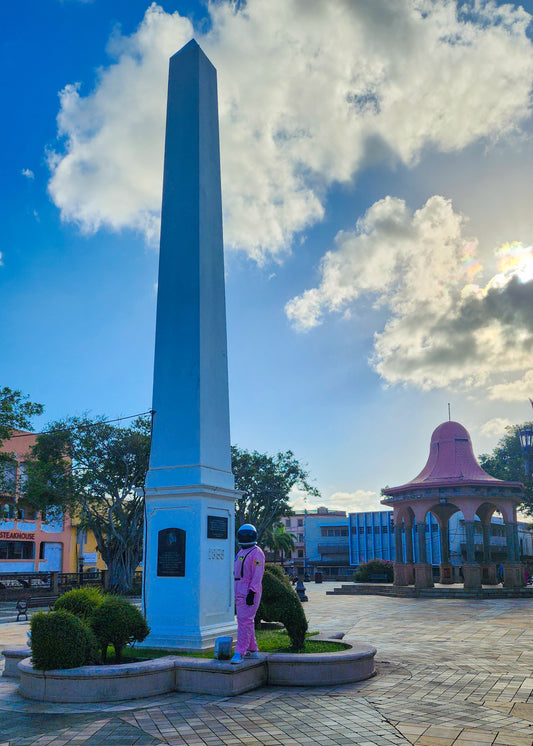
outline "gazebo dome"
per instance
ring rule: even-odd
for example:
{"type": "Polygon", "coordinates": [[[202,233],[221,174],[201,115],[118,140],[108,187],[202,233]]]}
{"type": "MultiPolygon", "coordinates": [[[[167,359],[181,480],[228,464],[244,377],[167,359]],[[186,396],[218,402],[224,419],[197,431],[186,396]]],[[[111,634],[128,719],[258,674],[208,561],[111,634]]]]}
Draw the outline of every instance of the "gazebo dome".
{"type": "Polygon", "coordinates": [[[452,480],[496,483],[500,481],[483,470],[476,460],[468,431],[459,422],[447,421],[437,427],[432,434],[429,455],[427,462],[421,473],[407,484],[413,485],[422,483],[427,484],[452,480]]]}
{"type": "Polygon", "coordinates": [[[399,496],[418,490],[426,491],[433,488],[464,487],[468,485],[476,485],[495,488],[500,490],[508,488],[523,493],[524,489],[522,483],[499,480],[485,472],[478,463],[474,454],[470,437],[466,428],[456,421],[446,421],[438,426],[432,434],[428,459],[426,464],[420,473],[412,480],[399,486],[386,488],[381,491],[387,497],[399,496]]]}

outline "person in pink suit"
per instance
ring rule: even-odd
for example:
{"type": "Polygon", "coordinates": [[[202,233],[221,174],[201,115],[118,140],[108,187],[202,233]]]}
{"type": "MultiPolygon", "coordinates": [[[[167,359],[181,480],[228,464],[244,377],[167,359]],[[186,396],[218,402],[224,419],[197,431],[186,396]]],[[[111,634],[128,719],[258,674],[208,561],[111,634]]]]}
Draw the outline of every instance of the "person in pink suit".
{"type": "Polygon", "coordinates": [[[244,658],[258,658],[258,648],[255,636],[254,625],[255,616],[260,602],[262,590],[262,581],[265,564],[265,557],[263,552],[257,545],[257,532],[254,526],[250,524],[245,524],[237,531],[237,539],[241,548],[236,557],[234,565],[235,597],[238,627],[237,638],[234,655],[230,662],[234,664],[241,663],[244,658]]]}

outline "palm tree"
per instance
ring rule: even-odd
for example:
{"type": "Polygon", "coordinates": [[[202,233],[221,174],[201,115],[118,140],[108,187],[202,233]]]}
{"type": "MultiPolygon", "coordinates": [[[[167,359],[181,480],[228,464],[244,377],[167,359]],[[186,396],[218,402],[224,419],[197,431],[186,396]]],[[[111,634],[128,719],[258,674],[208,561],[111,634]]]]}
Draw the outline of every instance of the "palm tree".
{"type": "Polygon", "coordinates": [[[263,544],[274,552],[274,562],[277,562],[277,555],[278,551],[282,553],[282,558],[291,553],[295,546],[296,536],[288,531],[287,533],[285,526],[281,523],[271,524],[264,532],[263,537],[263,544]]]}

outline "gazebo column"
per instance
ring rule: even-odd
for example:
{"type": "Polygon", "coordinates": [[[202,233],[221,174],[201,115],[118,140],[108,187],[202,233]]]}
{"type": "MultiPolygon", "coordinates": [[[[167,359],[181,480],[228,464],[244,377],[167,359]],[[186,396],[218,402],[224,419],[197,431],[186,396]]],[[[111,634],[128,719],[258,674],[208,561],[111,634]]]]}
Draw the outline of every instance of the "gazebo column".
{"type": "Polygon", "coordinates": [[[503,564],[503,588],[516,588],[524,585],[524,573],[522,565],[519,560],[519,552],[518,527],[515,521],[505,522],[507,550],[507,556],[506,560],[503,564]]]}
{"type": "Polygon", "coordinates": [[[432,567],[427,561],[426,534],[426,527],[425,520],[416,520],[417,544],[417,552],[418,562],[414,564],[415,572],[415,588],[428,588],[434,586],[432,571],[432,567]]]}
{"type": "Polygon", "coordinates": [[[481,580],[482,584],[491,585],[497,585],[498,583],[496,563],[492,562],[490,543],[490,520],[482,523],[483,547],[483,561],[481,567],[482,575],[481,580]]]}
{"type": "Polygon", "coordinates": [[[475,521],[471,520],[465,520],[466,546],[466,562],[463,566],[464,589],[476,590],[481,589],[481,568],[479,564],[475,562],[475,521]]]}
{"type": "Polygon", "coordinates": [[[395,543],[394,583],[397,586],[406,586],[414,583],[414,572],[412,558],[412,527],[408,526],[401,522],[395,523],[394,533],[395,543]],[[406,558],[404,562],[403,538],[405,530],[406,558]],[[410,552],[410,560],[409,557],[409,550],[410,552]]]}
{"type": "Polygon", "coordinates": [[[409,585],[414,585],[415,581],[414,555],[413,534],[413,523],[405,524],[405,552],[406,564],[405,564],[409,585]]]}
{"type": "Polygon", "coordinates": [[[442,584],[453,584],[453,568],[449,559],[449,520],[442,520],[440,527],[440,548],[441,552],[440,575],[439,582],[442,584]]]}
{"type": "Polygon", "coordinates": [[[403,555],[402,528],[402,524],[398,525],[395,520],[394,531],[395,554],[394,571],[394,586],[402,586],[409,585],[405,577],[403,555]]]}

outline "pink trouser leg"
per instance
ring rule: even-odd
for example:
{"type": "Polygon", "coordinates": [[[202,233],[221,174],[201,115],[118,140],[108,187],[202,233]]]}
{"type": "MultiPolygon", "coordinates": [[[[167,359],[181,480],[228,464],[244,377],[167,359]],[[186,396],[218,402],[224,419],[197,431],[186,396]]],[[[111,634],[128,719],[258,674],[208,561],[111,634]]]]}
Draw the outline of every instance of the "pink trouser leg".
{"type": "Polygon", "coordinates": [[[245,597],[236,596],[236,602],[237,620],[238,624],[237,641],[234,651],[244,656],[247,651],[258,651],[257,643],[255,638],[254,621],[260,598],[255,602],[253,606],[246,606],[245,597]]]}

